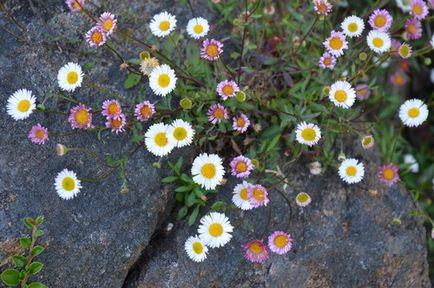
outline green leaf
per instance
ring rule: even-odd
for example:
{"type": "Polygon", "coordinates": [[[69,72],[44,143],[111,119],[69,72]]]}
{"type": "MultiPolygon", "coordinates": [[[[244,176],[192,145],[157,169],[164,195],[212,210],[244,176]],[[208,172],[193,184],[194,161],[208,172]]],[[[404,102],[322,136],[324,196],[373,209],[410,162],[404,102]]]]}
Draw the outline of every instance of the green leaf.
{"type": "Polygon", "coordinates": [[[34,282],[32,283],[31,283],[26,287],[31,288],[48,288],[47,286],[39,282],[34,282]]]}
{"type": "Polygon", "coordinates": [[[175,192],[177,192],[181,193],[189,191],[192,189],[188,186],[181,186],[177,188],[176,187],[175,192]]]}
{"type": "Polygon", "coordinates": [[[19,271],[15,269],[6,269],[5,272],[4,270],[0,276],[2,281],[8,286],[14,286],[18,285],[20,281],[19,276],[19,271]]]}
{"type": "Polygon", "coordinates": [[[182,166],[183,162],[183,158],[181,156],[176,163],[174,167],[175,171],[179,172],[182,166]]]}
{"type": "Polygon", "coordinates": [[[166,177],[161,180],[163,184],[164,183],[172,183],[174,182],[179,178],[175,176],[168,176],[166,177]]]}
{"type": "Polygon", "coordinates": [[[187,215],[188,211],[188,207],[184,206],[178,211],[177,218],[177,220],[181,220],[182,219],[187,215]]]}
{"type": "Polygon", "coordinates": [[[280,136],[282,135],[276,135],[269,144],[266,150],[267,153],[271,151],[275,148],[278,143],[280,139],[280,136]]]}
{"type": "Polygon", "coordinates": [[[204,196],[205,195],[202,190],[198,187],[194,189],[194,193],[198,199],[199,198],[200,198],[204,196]]]}
{"type": "Polygon", "coordinates": [[[227,205],[226,202],[222,201],[216,201],[211,207],[212,210],[220,211],[224,211],[227,205]]]}
{"type": "Polygon", "coordinates": [[[42,270],[44,264],[40,262],[34,262],[32,263],[26,267],[28,269],[26,269],[29,273],[34,275],[38,273],[42,270]]]}
{"type": "Polygon", "coordinates": [[[196,201],[196,197],[195,193],[190,193],[187,197],[185,203],[188,207],[190,207],[194,205],[196,201]]]}
{"type": "Polygon", "coordinates": [[[33,225],[33,219],[29,217],[25,217],[23,220],[24,223],[27,228],[32,229],[33,225]]]}
{"type": "Polygon", "coordinates": [[[27,258],[23,256],[16,255],[12,257],[12,259],[14,263],[17,267],[22,267],[26,265],[27,259],[27,258]]]}
{"type": "Polygon", "coordinates": [[[20,239],[20,243],[23,249],[29,249],[31,243],[31,239],[28,237],[23,237],[20,239]]]}
{"type": "Polygon", "coordinates": [[[35,224],[37,225],[41,225],[44,221],[44,216],[38,216],[35,220],[35,224]]]}
{"type": "Polygon", "coordinates": [[[34,247],[32,251],[32,256],[34,256],[34,257],[39,255],[46,249],[43,247],[38,245],[34,247]]]}
{"type": "Polygon", "coordinates": [[[36,236],[39,237],[43,235],[44,235],[44,234],[43,230],[39,229],[36,231],[36,236]]]}
{"type": "Polygon", "coordinates": [[[142,76],[137,74],[131,73],[127,76],[127,78],[124,82],[124,88],[126,89],[130,89],[137,85],[140,81],[142,76]]]}
{"type": "Polygon", "coordinates": [[[195,223],[196,220],[199,213],[199,206],[196,206],[196,207],[193,211],[191,215],[189,216],[188,221],[188,225],[191,226],[195,223]]]}

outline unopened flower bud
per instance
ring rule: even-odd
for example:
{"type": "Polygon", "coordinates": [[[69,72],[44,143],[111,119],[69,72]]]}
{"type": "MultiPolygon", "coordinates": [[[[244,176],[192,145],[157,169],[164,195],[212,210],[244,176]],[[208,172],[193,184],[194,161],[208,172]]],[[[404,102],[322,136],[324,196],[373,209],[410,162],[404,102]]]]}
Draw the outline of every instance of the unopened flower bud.
{"type": "Polygon", "coordinates": [[[245,102],[246,100],[246,96],[245,92],[241,91],[240,91],[236,93],[236,98],[238,102],[245,102]]]}
{"type": "Polygon", "coordinates": [[[359,54],[359,59],[362,61],[366,61],[367,59],[367,54],[364,52],[363,52],[359,54]]]}
{"type": "Polygon", "coordinates": [[[127,70],[129,66],[130,65],[126,63],[122,63],[120,66],[120,70],[123,71],[127,70]]]}
{"type": "Polygon", "coordinates": [[[149,52],[145,51],[144,51],[140,53],[139,56],[142,61],[151,57],[149,52]]]}
{"type": "Polygon", "coordinates": [[[375,143],[375,141],[372,135],[366,135],[368,136],[364,136],[361,141],[362,146],[364,149],[368,149],[373,147],[375,143]]]}
{"type": "Polygon", "coordinates": [[[338,159],[339,161],[343,161],[347,158],[346,157],[343,151],[340,151],[339,156],[338,154],[338,159]]]}
{"type": "Polygon", "coordinates": [[[188,98],[183,98],[182,100],[181,98],[180,105],[183,109],[188,110],[192,108],[192,101],[188,98]]]}
{"type": "Polygon", "coordinates": [[[63,156],[68,152],[68,148],[62,144],[57,144],[56,147],[56,154],[59,156],[63,156]]]}
{"type": "Polygon", "coordinates": [[[257,159],[252,159],[251,162],[253,164],[254,168],[259,168],[260,164],[259,160],[257,159]]]}

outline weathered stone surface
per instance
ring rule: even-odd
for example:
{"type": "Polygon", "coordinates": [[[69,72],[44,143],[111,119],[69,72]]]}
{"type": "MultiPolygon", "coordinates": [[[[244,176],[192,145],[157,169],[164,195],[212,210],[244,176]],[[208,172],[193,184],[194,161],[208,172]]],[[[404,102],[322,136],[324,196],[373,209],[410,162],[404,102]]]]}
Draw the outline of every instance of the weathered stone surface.
{"type": "MultiPolygon", "coordinates": [[[[236,229],[233,240],[226,247],[211,251],[206,262],[197,265],[189,260],[183,250],[184,241],[197,227],[188,228],[184,222],[177,224],[171,232],[165,232],[166,223],[172,222],[173,194],[158,181],[165,172],[153,169],[151,165],[155,159],[142,148],[134,154],[128,165],[127,175],[129,192],[126,196],[120,193],[121,182],[115,174],[101,184],[87,183],[76,199],[64,201],[57,197],[53,187],[54,176],[64,168],[73,169],[82,178],[92,177],[100,170],[91,159],[81,154],[72,153],[60,158],[54,154],[54,148],[57,141],[72,147],[90,148],[102,157],[107,152],[116,158],[136,147],[126,137],[103,133],[100,141],[96,141],[95,135],[81,134],[77,136],[53,137],[45,146],[37,146],[27,141],[27,134],[32,125],[38,122],[49,127],[51,132],[71,130],[65,117],[35,113],[25,121],[13,121],[6,113],[6,102],[9,95],[19,88],[31,89],[39,99],[57,87],[56,78],[58,69],[71,60],[83,64],[95,60],[96,64],[86,75],[87,80],[93,80],[125,97],[133,97],[142,92],[137,89],[125,91],[122,86],[124,77],[118,69],[118,60],[107,49],[87,49],[82,36],[92,25],[83,15],[70,13],[61,1],[33,1],[34,7],[30,7],[27,1],[11,0],[5,4],[29,31],[21,32],[4,14],[0,14],[0,24],[28,42],[24,44],[5,32],[0,33],[0,135],[0,269],[6,268],[8,256],[17,250],[17,240],[24,229],[18,220],[26,216],[44,215],[47,249],[41,259],[46,265],[39,278],[52,287],[262,287],[429,287],[423,225],[407,215],[415,207],[407,191],[396,188],[389,190],[379,187],[374,177],[375,167],[369,166],[367,181],[360,185],[348,186],[341,183],[332,170],[321,176],[310,176],[304,163],[293,167],[287,173],[290,184],[285,193],[291,201],[291,210],[277,191],[271,190],[271,203],[269,207],[243,213],[236,209],[226,211],[236,229]],[[289,230],[295,240],[293,251],[284,257],[273,256],[265,265],[253,265],[244,261],[240,245],[245,241],[267,235],[275,229],[289,230]],[[303,190],[310,192],[314,200],[310,206],[302,211],[292,203],[295,193],[303,190]],[[394,217],[401,217],[402,224],[398,226],[391,223],[394,217]],[[368,193],[368,189],[378,189],[377,197],[368,193]]],[[[175,1],[93,1],[101,12],[109,10],[133,20],[126,24],[140,29],[152,14],[164,6],[180,16],[179,26],[183,26],[189,16],[187,7],[174,7],[175,1]]],[[[97,106],[108,97],[103,92],[83,86],[74,95],[78,100],[97,106]]],[[[217,196],[230,202],[232,187],[236,184],[232,179],[217,196]]],[[[67,102],[50,100],[47,108],[67,110],[67,102]]],[[[125,56],[132,57],[137,55],[140,49],[125,44],[125,56]]],[[[376,162],[377,156],[370,155],[368,160],[376,162]]],[[[102,117],[96,117],[97,124],[103,123],[102,117]]],[[[146,97],[156,100],[149,92],[146,97]]],[[[357,157],[362,151],[354,151],[357,157]]]]}

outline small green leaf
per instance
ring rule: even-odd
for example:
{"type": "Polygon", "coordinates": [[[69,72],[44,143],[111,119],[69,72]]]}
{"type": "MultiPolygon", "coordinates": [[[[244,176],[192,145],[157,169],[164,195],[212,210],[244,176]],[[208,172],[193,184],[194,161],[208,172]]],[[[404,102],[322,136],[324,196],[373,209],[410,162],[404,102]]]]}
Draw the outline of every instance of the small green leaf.
{"type": "Polygon", "coordinates": [[[124,88],[126,89],[130,89],[137,85],[140,81],[142,76],[137,74],[131,73],[127,76],[127,78],[124,82],[124,88]]]}
{"type": "Polygon", "coordinates": [[[33,225],[33,219],[29,217],[25,217],[23,220],[24,223],[27,228],[32,229],[33,225]]]}
{"type": "Polygon", "coordinates": [[[39,255],[46,249],[43,247],[38,245],[34,247],[32,251],[32,256],[34,256],[34,257],[39,255]]]}
{"type": "Polygon", "coordinates": [[[12,259],[14,263],[17,267],[21,267],[25,266],[27,261],[26,257],[17,255],[16,255],[12,257],[12,259]]]}
{"type": "Polygon", "coordinates": [[[166,177],[161,180],[163,184],[164,183],[172,183],[174,182],[179,178],[175,176],[168,176],[166,177]]]}
{"type": "Polygon", "coordinates": [[[19,271],[15,269],[6,269],[5,272],[4,270],[0,276],[2,281],[8,286],[14,286],[18,285],[20,281],[19,278],[19,271]]]}
{"type": "Polygon", "coordinates": [[[26,287],[31,288],[48,288],[47,286],[39,282],[34,282],[32,283],[31,283],[26,287]]]}
{"type": "Polygon", "coordinates": [[[176,163],[174,167],[176,169],[174,170],[179,172],[182,166],[183,162],[183,158],[181,156],[176,163]]]}
{"type": "Polygon", "coordinates": [[[188,221],[188,225],[191,226],[195,223],[196,220],[199,213],[199,206],[196,206],[196,207],[193,211],[191,215],[189,216],[188,221]]]}
{"type": "Polygon", "coordinates": [[[31,243],[31,239],[28,237],[23,237],[20,239],[20,243],[23,249],[27,249],[29,248],[31,243]]]}
{"type": "Polygon", "coordinates": [[[40,262],[34,262],[32,263],[26,267],[28,269],[26,269],[29,273],[34,275],[38,273],[42,270],[44,264],[40,262]]]}
{"type": "Polygon", "coordinates": [[[35,220],[35,224],[37,225],[41,225],[44,221],[44,216],[38,216],[35,220]]]}
{"type": "Polygon", "coordinates": [[[189,208],[190,207],[194,205],[196,201],[196,197],[195,193],[191,193],[187,196],[186,200],[186,204],[189,208]]]}
{"type": "Polygon", "coordinates": [[[177,220],[181,220],[182,219],[187,215],[188,211],[188,207],[184,206],[178,211],[177,218],[177,220]]]}
{"type": "Polygon", "coordinates": [[[37,105],[37,109],[39,109],[41,111],[45,111],[46,109],[45,105],[41,103],[37,105]]]}
{"type": "Polygon", "coordinates": [[[212,210],[220,211],[224,211],[227,205],[226,202],[222,201],[216,201],[211,207],[212,210]]]}
{"type": "Polygon", "coordinates": [[[43,230],[39,229],[36,231],[36,236],[39,237],[43,235],[44,235],[44,234],[43,230]]]}
{"type": "Polygon", "coordinates": [[[175,192],[177,192],[181,193],[189,191],[192,189],[188,186],[181,186],[177,188],[176,187],[175,192]]]}
{"type": "Polygon", "coordinates": [[[200,198],[204,196],[205,195],[202,190],[198,187],[194,189],[194,194],[198,197],[196,198],[200,198]]]}

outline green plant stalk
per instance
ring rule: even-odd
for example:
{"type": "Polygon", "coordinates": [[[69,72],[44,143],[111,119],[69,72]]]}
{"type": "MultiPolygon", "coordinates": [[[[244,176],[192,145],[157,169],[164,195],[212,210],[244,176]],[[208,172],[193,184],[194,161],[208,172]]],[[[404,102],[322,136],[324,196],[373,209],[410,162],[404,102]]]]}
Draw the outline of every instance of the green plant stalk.
{"type": "MultiPolygon", "coordinates": [[[[31,243],[29,247],[29,255],[27,258],[27,262],[25,266],[23,267],[30,265],[33,259],[32,251],[36,243],[37,239],[36,230],[37,232],[37,226],[34,224],[32,224],[32,228],[31,239],[32,237],[31,243]]],[[[26,275],[24,278],[21,282],[21,287],[24,288],[26,285],[31,274],[27,272],[26,271],[26,275]]]]}

